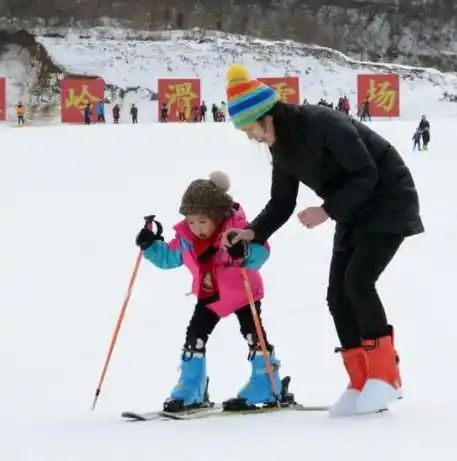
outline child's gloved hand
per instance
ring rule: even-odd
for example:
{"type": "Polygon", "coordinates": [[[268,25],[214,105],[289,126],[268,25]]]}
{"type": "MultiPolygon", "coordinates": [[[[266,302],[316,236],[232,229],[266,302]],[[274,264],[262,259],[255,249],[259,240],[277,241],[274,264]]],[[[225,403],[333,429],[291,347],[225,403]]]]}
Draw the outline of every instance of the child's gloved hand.
{"type": "MultiPolygon", "coordinates": [[[[227,251],[231,258],[236,259],[241,259],[247,257],[248,253],[248,244],[245,240],[240,240],[235,244],[230,247],[226,248],[227,251]]],[[[234,232],[227,235],[229,242],[238,234],[234,232]]]]}
{"type": "Polygon", "coordinates": [[[151,215],[144,218],[146,223],[139,233],[136,238],[136,245],[140,247],[144,251],[150,247],[153,243],[159,240],[163,241],[164,239],[162,235],[163,231],[163,227],[160,222],[155,220],[155,215],[151,215]],[[153,224],[157,225],[156,226],[156,232],[153,231],[153,224]]]}

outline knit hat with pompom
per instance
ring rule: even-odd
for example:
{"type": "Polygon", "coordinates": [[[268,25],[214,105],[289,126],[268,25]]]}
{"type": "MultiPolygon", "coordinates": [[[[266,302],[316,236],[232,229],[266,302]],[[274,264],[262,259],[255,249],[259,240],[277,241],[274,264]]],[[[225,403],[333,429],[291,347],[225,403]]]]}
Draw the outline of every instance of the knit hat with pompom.
{"type": "Polygon", "coordinates": [[[233,200],[231,196],[227,193],[230,187],[230,179],[226,173],[219,171],[215,171],[210,174],[208,179],[199,179],[192,181],[183,195],[179,212],[185,216],[196,214],[200,214],[206,216],[215,222],[218,222],[231,215],[232,211],[233,200]]]}
{"type": "Polygon", "coordinates": [[[257,120],[269,111],[276,103],[280,101],[280,97],[277,92],[269,86],[258,80],[250,78],[247,68],[239,64],[232,64],[228,70],[226,75],[227,81],[227,91],[228,112],[235,127],[239,129],[248,124],[257,120]]]}

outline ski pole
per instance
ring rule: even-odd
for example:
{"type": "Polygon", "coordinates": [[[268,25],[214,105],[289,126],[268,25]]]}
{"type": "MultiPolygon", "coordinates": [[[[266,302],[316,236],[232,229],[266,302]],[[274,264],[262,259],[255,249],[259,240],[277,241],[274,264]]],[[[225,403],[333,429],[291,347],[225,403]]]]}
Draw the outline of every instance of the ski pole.
{"type": "Polygon", "coordinates": [[[120,313],[114,330],[108,352],[105,361],[102,372],[92,405],[92,410],[94,410],[100,394],[101,390],[108,368],[114,349],[118,336],[126,311],[140,265],[142,258],[142,251],[140,250],[137,257],[133,272],[131,276],[126,295],[124,299],[120,313]]]}
{"type": "Polygon", "coordinates": [[[246,269],[243,267],[240,268],[242,278],[244,283],[246,293],[249,303],[256,330],[257,335],[260,345],[261,350],[263,354],[267,373],[269,377],[273,392],[275,396],[278,407],[280,404],[279,394],[273,376],[273,369],[269,359],[269,355],[267,349],[265,339],[258,314],[256,309],[251,287],[249,281],[246,269]]]}
{"type": "MultiPolygon", "coordinates": [[[[143,252],[141,249],[138,254],[128,287],[114,331],[107,355],[105,361],[102,372],[92,405],[92,410],[94,410],[100,394],[101,390],[114,349],[118,336],[126,311],[137,275],[142,258],[143,252]]],[[[155,215],[151,215],[144,218],[145,222],[144,228],[148,228],[151,230],[152,223],[155,223],[157,228],[157,234],[161,235],[163,231],[162,225],[159,222],[155,221],[155,215]]]]}

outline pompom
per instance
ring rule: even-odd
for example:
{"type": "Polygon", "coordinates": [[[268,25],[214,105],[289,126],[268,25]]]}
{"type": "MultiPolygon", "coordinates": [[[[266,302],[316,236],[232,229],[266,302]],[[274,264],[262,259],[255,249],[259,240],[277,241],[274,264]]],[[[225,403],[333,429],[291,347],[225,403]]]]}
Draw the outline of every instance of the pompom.
{"type": "Polygon", "coordinates": [[[249,81],[250,79],[249,73],[246,67],[242,65],[238,64],[234,64],[229,67],[229,68],[227,72],[226,77],[228,84],[229,85],[236,83],[249,81]]]}
{"type": "Polygon", "coordinates": [[[225,173],[221,171],[214,171],[209,175],[209,179],[213,182],[215,186],[224,192],[228,191],[230,187],[230,180],[229,176],[225,173]]]}

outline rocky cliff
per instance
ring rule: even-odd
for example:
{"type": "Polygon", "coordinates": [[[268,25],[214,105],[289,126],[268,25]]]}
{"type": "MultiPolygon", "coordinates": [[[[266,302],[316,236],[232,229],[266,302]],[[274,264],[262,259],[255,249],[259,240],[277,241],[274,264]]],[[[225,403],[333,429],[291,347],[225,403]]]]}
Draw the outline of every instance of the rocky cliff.
{"type": "Polygon", "coordinates": [[[135,30],[189,29],[196,27],[274,39],[289,39],[326,46],[339,50],[354,58],[373,61],[387,61],[414,65],[436,67],[442,70],[451,71],[457,70],[457,2],[452,0],[331,0],[332,4],[322,5],[323,1],[313,0],[166,0],[53,0],[0,0],[0,28],[13,30],[19,28],[33,29],[39,27],[49,30],[56,27],[105,25],[114,21],[119,25],[135,30]]]}

